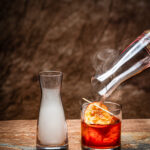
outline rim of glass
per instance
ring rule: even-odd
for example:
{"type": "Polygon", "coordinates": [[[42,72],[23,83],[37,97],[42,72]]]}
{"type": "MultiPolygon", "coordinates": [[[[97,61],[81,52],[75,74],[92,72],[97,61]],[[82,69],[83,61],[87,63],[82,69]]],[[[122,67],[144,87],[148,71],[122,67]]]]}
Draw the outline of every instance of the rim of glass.
{"type": "Polygon", "coordinates": [[[39,71],[39,76],[49,77],[62,76],[62,72],[60,71],[41,71],[40,73],[39,71]]]}
{"type": "MultiPolygon", "coordinates": [[[[114,102],[109,101],[105,101],[104,104],[106,103],[115,105],[120,108],[114,108],[113,111],[117,111],[122,110],[122,105],[114,102]]],[[[81,109],[83,110],[88,106],[86,105],[91,104],[86,102],[84,104],[83,102],[81,109]]],[[[96,110],[91,110],[94,111],[98,111],[96,110]]]]}

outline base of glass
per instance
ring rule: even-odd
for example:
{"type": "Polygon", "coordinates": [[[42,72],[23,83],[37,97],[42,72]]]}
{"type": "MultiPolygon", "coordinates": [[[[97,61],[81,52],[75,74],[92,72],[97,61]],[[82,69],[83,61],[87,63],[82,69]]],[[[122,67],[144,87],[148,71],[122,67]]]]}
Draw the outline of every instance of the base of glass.
{"type": "Polygon", "coordinates": [[[121,147],[119,146],[112,148],[100,148],[102,149],[96,148],[91,148],[86,146],[82,146],[82,150],[121,150],[121,147]]]}
{"type": "Polygon", "coordinates": [[[44,146],[38,146],[40,145],[36,146],[36,150],[68,150],[68,145],[66,144],[67,145],[59,146],[52,147],[44,146]]]}

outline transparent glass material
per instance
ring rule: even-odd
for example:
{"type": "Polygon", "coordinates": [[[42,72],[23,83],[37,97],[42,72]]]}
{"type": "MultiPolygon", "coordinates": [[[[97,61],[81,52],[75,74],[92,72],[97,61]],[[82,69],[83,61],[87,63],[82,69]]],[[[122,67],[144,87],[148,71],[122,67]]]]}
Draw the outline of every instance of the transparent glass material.
{"type": "Polygon", "coordinates": [[[91,81],[94,88],[100,96],[104,99],[107,97],[109,97],[111,94],[121,83],[135,75],[150,67],[150,30],[149,30],[147,31],[146,31],[141,35],[126,48],[121,54],[117,61],[113,64],[112,63],[112,67],[105,72],[101,74],[96,75],[93,77],[92,77],[91,81]]]}
{"type": "Polygon", "coordinates": [[[39,72],[41,89],[42,93],[41,102],[39,114],[37,129],[37,149],[42,150],[53,150],[64,149],[64,150],[68,148],[67,131],[67,127],[64,112],[61,100],[61,96],[60,94],[62,78],[62,73],[57,71],[48,71],[44,72],[39,72]]]}
{"type": "MultiPolygon", "coordinates": [[[[85,121],[85,110],[87,110],[88,103],[84,103],[82,107],[81,116],[81,142],[82,150],[120,150],[121,148],[121,129],[122,113],[122,109],[120,105],[116,103],[105,101],[104,103],[107,107],[110,112],[113,113],[115,121],[116,122],[114,122],[110,124],[87,124],[85,121]]],[[[92,109],[92,113],[94,113],[94,110],[97,114],[97,110],[92,109]]]]}

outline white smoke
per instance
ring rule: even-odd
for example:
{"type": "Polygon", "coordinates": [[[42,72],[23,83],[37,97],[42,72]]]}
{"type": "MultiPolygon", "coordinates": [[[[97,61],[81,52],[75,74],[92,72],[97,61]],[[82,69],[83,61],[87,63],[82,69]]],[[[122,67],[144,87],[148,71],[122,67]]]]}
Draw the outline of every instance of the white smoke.
{"type": "Polygon", "coordinates": [[[95,70],[95,71],[94,75],[91,79],[91,85],[92,83],[94,97],[96,101],[99,101],[101,98],[99,94],[97,92],[99,88],[99,83],[98,85],[97,80],[93,80],[95,75],[96,76],[102,74],[112,67],[115,62],[117,61],[119,54],[119,52],[117,50],[108,48],[104,48],[100,50],[95,53],[92,57],[92,61],[93,67],[95,70]]]}
{"type": "Polygon", "coordinates": [[[118,58],[119,54],[117,51],[117,50],[105,48],[105,49],[98,51],[93,55],[92,59],[92,63],[96,73],[94,74],[101,74],[107,71],[113,64],[116,60],[118,58]]]}

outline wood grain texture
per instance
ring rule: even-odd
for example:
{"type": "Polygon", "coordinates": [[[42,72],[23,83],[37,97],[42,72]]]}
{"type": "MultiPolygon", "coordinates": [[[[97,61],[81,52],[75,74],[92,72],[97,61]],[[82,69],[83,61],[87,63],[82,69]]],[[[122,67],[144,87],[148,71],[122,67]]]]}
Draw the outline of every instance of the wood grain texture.
{"type": "MultiPolygon", "coordinates": [[[[98,52],[104,52],[109,49],[114,49],[115,53],[122,50],[139,35],[145,30],[150,28],[150,0],[12,0],[0,0],[0,78],[0,120],[25,119],[37,119],[40,102],[40,88],[38,80],[38,72],[45,70],[59,70],[63,72],[64,76],[62,90],[62,97],[67,119],[71,119],[80,118],[80,102],[82,97],[92,97],[92,92],[90,81],[91,77],[96,72],[95,68],[102,65],[93,58],[98,52]]],[[[114,93],[113,101],[117,101],[121,104],[123,104],[123,118],[149,118],[150,114],[150,85],[150,70],[148,70],[130,80],[114,93]]],[[[111,56],[104,60],[110,60],[111,56]]]]}
{"type": "MultiPolygon", "coordinates": [[[[37,121],[33,120],[16,120],[12,121],[1,121],[0,124],[0,150],[31,150],[35,149],[36,143],[36,125],[37,121]]],[[[134,149],[141,150],[140,147],[144,147],[145,150],[149,150],[150,148],[150,119],[131,119],[127,120],[123,120],[122,127],[122,149],[125,150],[136,150],[134,149]]],[[[80,142],[80,120],[67,120],[68,128],[69,146],[69,150],[80,150],[81,145],[80,142]]]]}

